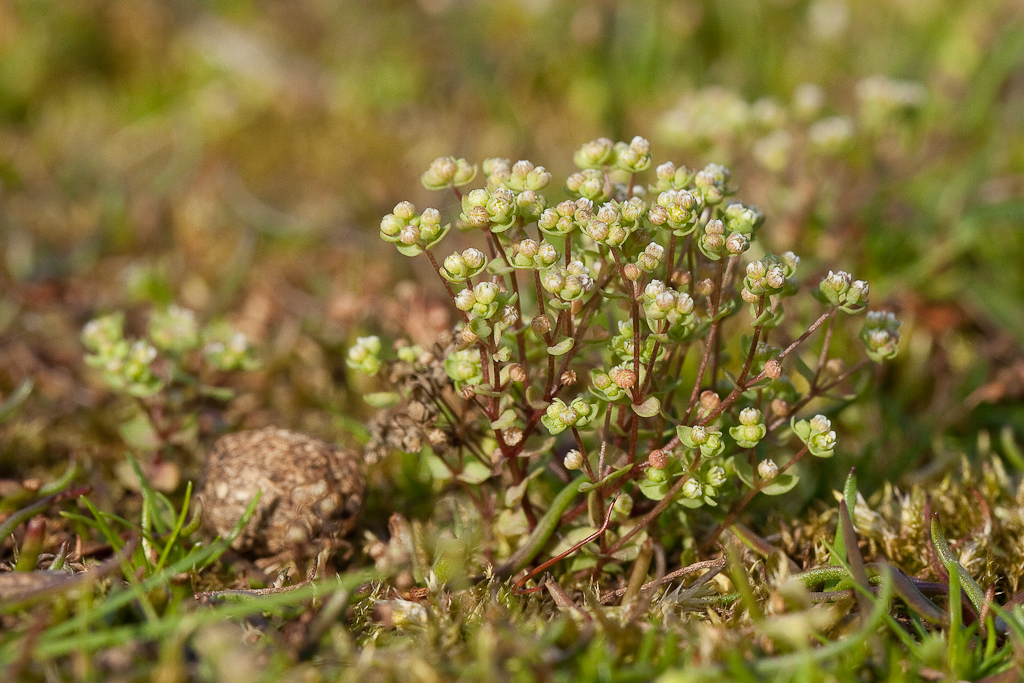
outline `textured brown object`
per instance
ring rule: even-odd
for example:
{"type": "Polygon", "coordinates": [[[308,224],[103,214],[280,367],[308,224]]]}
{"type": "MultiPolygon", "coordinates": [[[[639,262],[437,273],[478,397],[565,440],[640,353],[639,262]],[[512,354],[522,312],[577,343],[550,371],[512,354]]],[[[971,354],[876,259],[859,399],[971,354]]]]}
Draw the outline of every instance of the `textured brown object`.
{"type": "Polygon", "coordinates": [[[258,490],[263,490],[253,518],[232,545],[235,549],[260,555],[307,554],[319,547],[336,545],[345,534],[353,528],[362,505],[365,482],[359,467],[358,456],[315,438],[294,432],[273,427],[227,435],[218,440],[208,456],[201,492],[204,519],[207,525],[221,535],[226,535],[235,525],[258,490]]]}

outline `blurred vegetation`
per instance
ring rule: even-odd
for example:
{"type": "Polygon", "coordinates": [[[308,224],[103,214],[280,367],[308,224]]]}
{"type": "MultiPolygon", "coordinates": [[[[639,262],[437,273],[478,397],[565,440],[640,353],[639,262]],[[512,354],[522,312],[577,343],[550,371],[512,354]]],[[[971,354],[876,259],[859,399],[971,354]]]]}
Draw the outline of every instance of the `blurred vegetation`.
{"type": "MultiPolygon", "coordinates": [[[[344,349],[366,332],[429,343],[454,320],[429,270],[394,256],[377,238],[378,221],[399,199],[430,205],[418,176],[436,156],[529,158],[564,179],[572,150],[587,139],[646,136],[681,164],[727,163],[770,218],[785,221],[784,243],[815,267],[842,267],[871,282],[873,302],[892,305],[904,320],[902,354],[844,428],[852,445],[818,489],[825,496],[857,462],[863,493],[939,480],[958,464],[964,451],[978,462],[1010,450],[989,434],[1024,433],[1024,19],[1014,0],[837,0],[576,2],[572,0],[263,0],[10,0],[0,4],[0,397],[8,398],[29,378],[35,387],[12,419],[0,423],[0,473],[4,497],[30,480],[55,480],[73,455],[98,507],[136,515],[143,505],[123,474],[125,444],[118,432],[130,406],[108,392],[84,362],[79,330],[96,315],[126,309],[128,331],[139,336],[154,305],[179,304],[196,311],[204,323],[226,319],[259,347],[263,370],[231,378],[234,400],[199,407],[197,438],[181,464],[185,479],[196,478],[204,449],[225,431],[275,424],[354,444],[364,438],[365,386],[344,367],[344,349]],[[763,136],[755,123],[688,141],[666,132],[666,117],[715,85],[753,112],[765,97],[788,106],[801,83],[821,86],[826,114],[851,115],[858,110],[857,83],[876,74],[922,83],[928,95],[923,107],[861,148],[823,165],[804,164],[797,153],[772,169],[754,151],[763,136]]],[[[398,486],[391,501],[370,500],[370,527],[383,531],[387,513],[423,492],[398,486]]]]}

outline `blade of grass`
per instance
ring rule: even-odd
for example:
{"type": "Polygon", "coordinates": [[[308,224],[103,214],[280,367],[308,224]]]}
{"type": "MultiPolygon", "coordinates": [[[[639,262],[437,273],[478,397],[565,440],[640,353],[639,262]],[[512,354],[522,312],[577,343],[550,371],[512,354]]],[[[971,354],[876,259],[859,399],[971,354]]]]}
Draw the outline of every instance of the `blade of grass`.
{"type": "Polygon", "coordinates": [[[190,502],[192,489],[192,483],[190,480],[187,484],[181,511],[176,523],[173,528],[170,536],[165,543],[163,551],[156,565],[156,570],[160,572],[167,560],[170,552],[178,538],[181,531],[185,524],[190,502]]]}

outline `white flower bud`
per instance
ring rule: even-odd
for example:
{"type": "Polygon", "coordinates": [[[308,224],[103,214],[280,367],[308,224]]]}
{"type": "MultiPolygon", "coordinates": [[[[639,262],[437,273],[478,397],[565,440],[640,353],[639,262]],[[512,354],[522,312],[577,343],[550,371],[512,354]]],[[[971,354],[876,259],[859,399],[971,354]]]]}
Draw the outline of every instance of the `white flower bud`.
{"type": "Polygon", "coordinates": [[[773,480],[778,476],[779,468],[773,460],[769,459],[765,459],[758,463],[757,471],[759,476],[762,480],[769,481],[773,480]]]}

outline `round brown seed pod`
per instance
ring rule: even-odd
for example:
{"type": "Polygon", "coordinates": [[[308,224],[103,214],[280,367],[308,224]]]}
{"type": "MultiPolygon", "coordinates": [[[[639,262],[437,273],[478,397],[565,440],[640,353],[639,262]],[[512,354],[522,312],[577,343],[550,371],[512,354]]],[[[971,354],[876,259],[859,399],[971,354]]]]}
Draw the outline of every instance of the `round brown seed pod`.
{"type": "Polygon", "coordinates": [[[219,535],[227,536],[259,489],[262,495],[251,520],[231,545],[237,550],[262,555],[316,553],[315,547],[334,546],[354,527],[362,505],[365,483],[356,454],[301,433],[271,427],[226,435],[217,441],[208,456],[200,492],[205,524],[219,535]]]}

